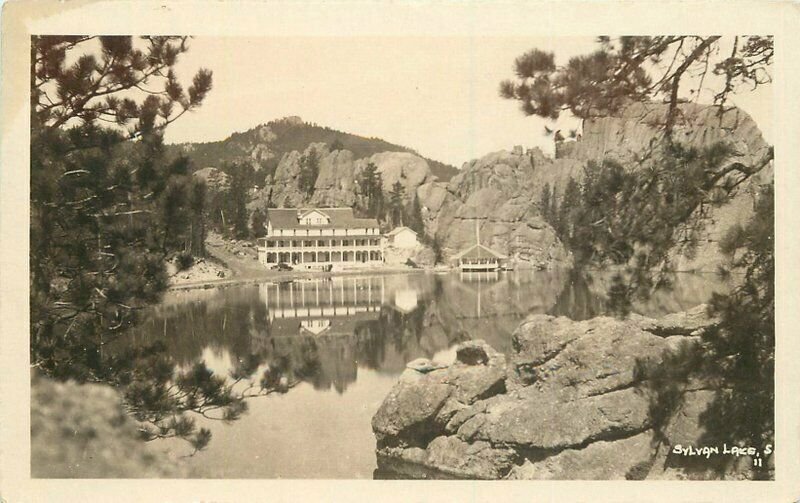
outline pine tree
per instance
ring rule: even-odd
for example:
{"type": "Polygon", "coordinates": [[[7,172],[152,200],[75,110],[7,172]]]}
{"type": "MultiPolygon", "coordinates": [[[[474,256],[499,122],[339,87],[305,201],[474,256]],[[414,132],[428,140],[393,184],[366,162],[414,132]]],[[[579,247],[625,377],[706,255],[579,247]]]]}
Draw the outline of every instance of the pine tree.
{"type": "Polygon", "coordinates": [[[211,72],[199,70],[187,91],[178,83],[172,68],[180,54],[188,49],[186,37],[147,37],[135,43],[131,37],[32,37],[31,49],[31,359],[51,375],[77,374],[86,379],[100,371],[90,349],[105,337],[114,336],[132,323],[137,307],[156,301],[167,284],[162,261],[177,243],[170,238],[171,224],[166,215],[183,218],[181,160],[169,167],[164,160],[162,130],[181,115],[200,106],[211,85],[211,72]],[[130,91],[144,85],[153,86],[162,83],[164,92],[149,94],[138,102],[130,91]],[[74,63],[67,65],[67,58],[73,56],[74,63]],[[88,48],[99,43],[97,52],[88,48]],[[116,125],[106,126],[108,119],[116,125]]]}
{"type": "Polygon", "coordinates": [[[572,247],[575,242],[574,235],[574,230],[578,225],[576,217],[576,208],[579,208],[581,203],[581,191],[580,186],[574,178],[569,177],[561,202],[556,211],[555,207],[552,212],[556,215],[555,219],[557,223],[556,228],[560,239],[568,246],[572,247]]]}
{"type": "Polygon", "coordinates": [[[389,194],[389,204],[391,215],[390,219],[393,226],[403,225],[403,202],[405,190],[402,184],[397,180],[393,185],[390,193],[389,194]]]}
{"type": "Polygon", "coordinates": [[[731,94],[739,87],[753,88],[771,82],[770,68],[774,52],[772,36],[735,36],[731,42],[719,36],[624,36],[617,39],[602,36],[598,40],[598,49],[589,54],[572,57],[565,66],[557,66],[553,52],[532,49],[515,60],[516,81],[504,80],[500,86],[500,96],[519,101],[524,114],[556,120],[564,110],[581,119],[613,115],[632,102],[660,101],[669,104],[661,123],[666,137],[670,137],[678,115],[680,102],[688,97],[693,99],[705,92],[704,84],[709,73],[723,77],[724,84],[712,97],[720,112],[724,109],[731,94]]]}
{"type": "Polygon", "coordinates": [[[205,247],[206,231],[205,225],[206,217],[205,211],[207,190],[204,181],[193,179],[190,188],[191,194],[189,200],[189,204],[191,211],[190,250],[191,254],[196,257],[205,257],[206,253],[205,247]]]}
{"type": "Polygon", "coordinates": [[[366,206],[367,215],[373,218],[383,219],[384,215],[384,201],[382,185],[382,177],[374,163],[369,162],[362,173],[359,178],[359,185],[361,193],[367,200],[367,208],[366,206]]]}
{"type": "Polygon", "coordinates": [[[551,211],[551,191],[549,183],[545,183],[540,196],[540,212],[544,220],[552,225],[553,221],[551,211]]]}
{"type": "Polygon", "coordinates": [[[256,209],[252,217],[252,231],[253,237],[257,238],[265,236],[267,230],[265,225],[267,217],[265,213],[260,209],[256,209]]]}
{"type": "Polygon", "coordinates": [[[211,71],[200,69],[186,89],[178,82],[173,66],[188,49],[188,37],[133,37],[34,36],[31,40],[31,87],[30,356],[33,367],[53,378],[108,383],[122,392],[126,407],[142,425],[144,439],[175,436],[188,440],[195,450],[206,447],[211,431],[197,427],[190,413],[208,414],[216,409],[226,421],[238,418],[246,409],[246,404],[227,382],[199,363],[189,370],[178,369],[160,344],[112,352],[103,349],[123,336],[137,321],[136,313],[158,299],[168,285],[164,265],[169,254],[201,249],[203,229],[196,227],[204,206],[203,188],[193,184],[185,158],[168,163],[163,154],[163,130],[180,116],[200,106],[212,85],[211,71]]]}
{"type": "Polygon", "coordinates": [[[563,234],[563,222],[560,217],[560,209],[557,194],[557,192],[554,187],[550,197],[550,206],[548,210],[549,217],[552,225],[558,234],[563,234]]]}
{"type": "Polygon", "coordinates": [[[314,188],[319,172],[319,156],[315,148],[312,147],[307,154],[302,157],[300,161],[299,187],[301,191],[310,197],[314,192],[314,188]]]}
{"type": "Polygon", "coordinates": [[[418,197],[415,196],[410,203],[411,207],[408,212],[408,216],[406,219],[408,227],[415,231],[423,239],[425,235],[425,230],[421,206],[418,197]]]}
{"type": "MultiPolygon", "coordinates": [[[[578,266],[622,265],[610,289],[608,307],[623,316],[630,310],[632,295],[645,295],[666,282],[673,250],[690,254],[698,242],[708,208],[729,200],[735,190],[773,162],[774,150],[766,148],[761,158],[744,163],[735,153],[735,146],[721,142],[701,148],[686,147],[674,134],[683,101],[707,96],[720,118],[730,109],[728,98],[740,89],[752,89],[770,82],[774,51],[772,36],[674,36],[636,37],[600,37],[597,51],[571,58],[564,66],[556,66],[554,54],[534,48],[515,60],[516,80],[501,82],[500,96],[518,101],[524,114],[555,120],[565,111],[580,120],[617,114],[632,103],[666,103],[661,116],[647,122],[661,133],[645,152],[625,166],[608,159],[597,159],[587,164],[579,190],[567,185],[559,211],[559,234],[572,250],[578,266]]],[[[722,243],[721,250],[731,254],[734,267],[744,272],[744,278],[731,294],[714,296],[710,313],[720,316],[720,324],[703,335],[701,345],[665,353],[659,365],[639,361],[636,372],[652,398],[650,414],[657,441],[665,441],[660,431],[680,404],[688,379],[707,379],[718,393],[700,419],[707,432],[705,445],[726,441],[758,446],[774,442],[774,331],[773,252],[774,248],[772,190],[764,190],[752,223],[735,229],[722,243]]],[[[768,476],[767,469],[756,467],[753,474],[759,478],[768,476]]],[[[722,470],[730,460],[721,456],[719,460],[722,470]]]]}

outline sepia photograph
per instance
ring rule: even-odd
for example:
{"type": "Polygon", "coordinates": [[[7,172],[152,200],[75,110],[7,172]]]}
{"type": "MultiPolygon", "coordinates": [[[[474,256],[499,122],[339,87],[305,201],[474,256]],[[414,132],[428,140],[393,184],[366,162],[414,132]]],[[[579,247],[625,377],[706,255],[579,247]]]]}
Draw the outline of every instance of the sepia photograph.
{"type": "Polygon", "coordinates": [[[414,480],[507,481],[775,481],[783,456],[776,461],[776,163],[780,163],[780,47],[774,33],[753,30],[610,35],[599,25],[595,33],[567,35],[522,34],[232,34],[51,30],[27,35],[29,144],[24,145],[29,192],[15,221],[27,234],[27,296],[27,345],[29,401],[14,402],[28,418],[30,480],[52,479],[277,479],[369,480],[372,485],[414,480]]]}
{"type": "MultiPolygon", "coordinates": [[[[773,43],[771,36],[673,36],[546,40],[490,40],[478,51],[459,51],[469,40],[319,40],[219,39],[85,35],[31,38],[31,248],[32,474],[45,477],[157,476],[334,478],[407,477],[606,479],[683,478],[772,478],[774,376],[772,147],[769,142],[773,43]],[[264,116],[293,107],[336,124],[357,123],[349,115],[370,113],[370,101],[417,91],[412,102],[423,116],[436,116],[448,89],[469,108],[487,102],[486,126],[467,123],[443,136],[468,140],[423,152],[358,129],[358,134],[294,115],[264,116]],[[365,70],[347,87],[351,69],[391,53],[426,54],[402,63],[395,74],[365,70]],[[224,124],[245,122],[227,113],[245,95],[251,128],[227,131],[224,124]],[[507,120],[508,126],[473,144],[471,136],[507,120]],[[229,53],[259,61],[233,70],[229,53]],[[493,60],[498,73],[488,73],[477,57],[493,60]],[[303,103],[310,87],[321,88],[313,104],[303,103]],[[477,153],[482,142],[509,148],[477,153]],[[263,90],[249,83],[285,81],[263,90]],[[460,98],[467,83],[476,99],[460,98]],[[453,83],[453,71],[470,78],[453,83]]],[[[373,116],[377,130],[404,129],[373,116]]],[[[415,111],[406,109],[383,118],[389,122],[415,111]]]]}

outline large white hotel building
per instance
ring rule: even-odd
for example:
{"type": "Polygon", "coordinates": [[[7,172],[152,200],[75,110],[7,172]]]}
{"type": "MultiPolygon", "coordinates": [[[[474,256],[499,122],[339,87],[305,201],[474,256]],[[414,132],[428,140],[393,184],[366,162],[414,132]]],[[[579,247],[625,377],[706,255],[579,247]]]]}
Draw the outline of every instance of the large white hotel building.
{"type": "Polygon", "coordinates": [[[267,209],[266,236],[257,240],[259,261],[267,267],[282,263],[301,269],[341,269],[358,266],[379,264],[383,262],[383,244],[377,219],[355,218],[352,208],[319,208],[299,209],[267,209]]]}

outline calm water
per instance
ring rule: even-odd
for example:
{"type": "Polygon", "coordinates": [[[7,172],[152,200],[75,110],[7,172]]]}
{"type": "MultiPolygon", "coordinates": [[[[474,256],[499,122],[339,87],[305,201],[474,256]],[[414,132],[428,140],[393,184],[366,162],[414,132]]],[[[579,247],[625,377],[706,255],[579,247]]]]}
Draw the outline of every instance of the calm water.
{"type": "MultiPolygon", "coordinates": [[[[214,421],[197,422],[213,431],[210,447],[188,459],[198,477],[257,478],[372,478],[376,465],[370,419],[408,362],[421,356],[443,361],[452,360],[453,346],[469,338],[481,338],[503,353],[510,350],[510,335],[524,317],[535,313],[561,315],[582,320],[602,313],[608,281],[605,277],[575,278],[567,272],[513,272],[507,273],[457,274],[417,274],[332,278],[199,290],[170,292],[133,334],[133,345],[165,340],[170,354],[181,367],[203,359],[215,372],[226,375],[239,360],[258,353],[267,365],[276,366],[301,383],[285,393],[249,399],[249,412],[231,424],[214,421]]],[[[678,275],[672,291],[656,293],[649,301],[635,305],[635,312],[653,317],[686,309],[706,301],[713,292],[725,289],[713,276],[678,275]]],[[[169,445],[181,453],[189,448],[179,441],[169,445]]]]}

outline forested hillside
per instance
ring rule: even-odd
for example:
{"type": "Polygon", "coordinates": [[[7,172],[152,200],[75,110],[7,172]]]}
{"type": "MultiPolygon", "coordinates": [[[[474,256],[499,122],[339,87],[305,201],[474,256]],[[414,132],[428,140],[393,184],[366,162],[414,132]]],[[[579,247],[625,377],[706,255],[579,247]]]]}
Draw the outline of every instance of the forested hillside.
{"type": "MultiPolygon", "coordinates": [[[[201,143],[185,143],[168,146],[172,154],[183,153],[190,157],[197,168],[214,167],[219,168],[228,163],[246,160],[264,177],[274,175],[279,162],[284,154],[294,151],[303,152],[311,143],[326,143],[333,150],[350,150],[356,160],[384,152],[401,152],[416,153],[413,149],[391,143],[379,138],[368,138],[301,121],[300,117],[288,117],[263,124],[244,132],[238,132],[221,141],[201,143]]],[[[458,172],[456,168],[438,161],[425,158],[434,174],[442,181],[447,181],[458,172]]]]}

